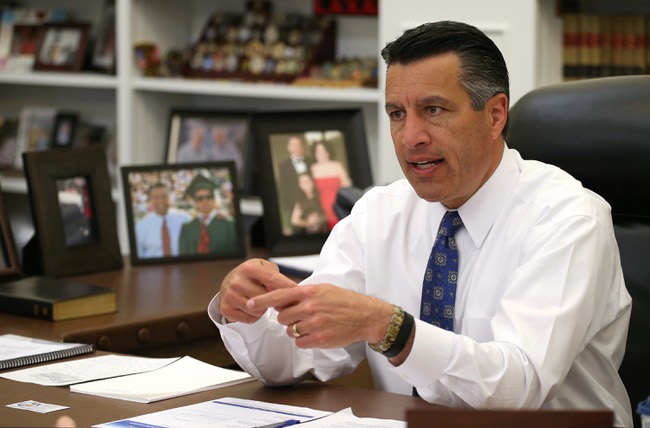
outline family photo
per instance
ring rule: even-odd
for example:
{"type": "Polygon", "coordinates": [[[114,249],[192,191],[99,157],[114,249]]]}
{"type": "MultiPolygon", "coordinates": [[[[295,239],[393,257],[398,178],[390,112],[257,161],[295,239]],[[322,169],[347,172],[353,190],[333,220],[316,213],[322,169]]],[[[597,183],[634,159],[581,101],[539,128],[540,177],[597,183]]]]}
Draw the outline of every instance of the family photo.
{"type": "Polygon", "coordinates": [[[342,187],[348,187],[353,184],[350,175],[343,132],[336,130],[311,130],[303,132],[288,134],[275,134],[270,136],[270,140],[275,181],[277,186],[277,195],[281,216],[283,235],[288,236],[304,234],[327,234],[339,220],[333,208],[338,190],[342,187]]]}
{"type": "Polygon", "coordinates": [[[243,246],[237,198],[235,190],[234,170],[232,162],[203,164],[194,166],[187,165],[156,167],[149,168],[135,167],[123,168],[124,179],[128,186],[125,190],[128,202],[127,213],[131,246],[131,256],[134,261],[175,258],[196,258],[240,255],[243,250],[243,246]]]}

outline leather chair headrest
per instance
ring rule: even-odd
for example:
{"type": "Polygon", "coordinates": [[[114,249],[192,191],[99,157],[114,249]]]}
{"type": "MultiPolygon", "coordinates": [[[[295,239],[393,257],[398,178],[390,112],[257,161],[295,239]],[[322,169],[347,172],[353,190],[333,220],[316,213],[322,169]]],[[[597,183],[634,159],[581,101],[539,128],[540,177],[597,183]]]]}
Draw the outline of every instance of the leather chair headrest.
{"type": "Polygon", "coordinates": [[[608,201],[614,214],[650,216],[650,75],[599,78],[558,84],[533,90],[520,99],[510,110],[510,128],[506,139],[508,146],[518,150],[525,159],[533,159],[556,165],[565,170],[608,201]]]}

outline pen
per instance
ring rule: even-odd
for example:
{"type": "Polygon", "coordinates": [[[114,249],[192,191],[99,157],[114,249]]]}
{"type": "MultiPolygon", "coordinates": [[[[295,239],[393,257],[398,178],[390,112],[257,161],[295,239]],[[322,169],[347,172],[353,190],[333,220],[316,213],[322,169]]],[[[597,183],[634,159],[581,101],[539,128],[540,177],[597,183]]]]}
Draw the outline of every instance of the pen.
{"type": "Polygon", "coordinates": [[[289,420],[284,421],[256,427],[257,428],[280,428],[298,424],[301,422],[299,420],[291,419],[289,420]]]}

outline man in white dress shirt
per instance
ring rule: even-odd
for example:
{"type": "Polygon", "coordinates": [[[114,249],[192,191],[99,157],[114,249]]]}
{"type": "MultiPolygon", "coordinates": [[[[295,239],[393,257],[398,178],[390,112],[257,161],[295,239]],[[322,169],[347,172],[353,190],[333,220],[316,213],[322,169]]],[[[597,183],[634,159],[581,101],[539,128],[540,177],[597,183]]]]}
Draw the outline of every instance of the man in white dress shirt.
{"type": "Polygon", "coordinates": [[[198,121],[189,123],[189,139],[186,141],[179,147],[177,157],[177,162],[182,163],[189,163],[206,162],[210,160],[211,153],[205,143],[206,127],[204,123],[198,121]]]}
{"type": "Polygon", "coordinates": [[[503,57],[492,41],[476,28],[457,22],[436,22],[409,30],[381,51],[388,66],[385,99],[395,151],[406,179],[370,190],[331,232],[312,276],[298,286],[265,260],[247,260],[226,277],[208,309],[227,347],[242,369],[271,385],[295,383],[312,376],[325,381],[348,373],[367,357],[376,388],[410,395],[414,387],[425,401],[454,407],[499,408],[612,409],[616,426],[632,427],[629,399],[617,371],[624,354],[631,302],[625,287],[608,204],[561,169],[524,158],[506,145],[509,96],[508,72],[503,57]],[[463,224],[455,235],[459,261],[452,332],[419,319],[423,280],[428,259],[441,220],[447,211],[458,211],[463,224]]]}
{"type": "Polygon", "coordinates": [[[148,201],[151,211],[136,223],[135,229],[137,253],[139,258],[148,258],[171,257],[178,256],[178,247],[180,231],[183,224],[191,220],[191,217],[186,213],[169,209],[169,191],[165,183],[157,182],[150,187],[148,193],[148,201]],[[169,254],[165,254],[165,246],[163,242],[163,221],[167,230],[169,241],[169,254]]]}

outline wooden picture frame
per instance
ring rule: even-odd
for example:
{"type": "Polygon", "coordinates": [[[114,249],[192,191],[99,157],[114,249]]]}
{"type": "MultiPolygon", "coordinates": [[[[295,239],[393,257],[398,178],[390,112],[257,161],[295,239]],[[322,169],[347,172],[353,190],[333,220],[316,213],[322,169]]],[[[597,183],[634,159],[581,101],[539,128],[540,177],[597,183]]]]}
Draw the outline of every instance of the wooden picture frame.
{"type": "Polygon", "coordinates": [[[245,111],[238,112],[228,111],[177,109],[171,109],[168,126],[168,136],[165,161],[170,164],[179,163],[212,162],[232,160],[236,163],[237,177],[240,188],[245,193],[250,193],[255,168],[251,164],[250,120],[251,114],[245,111]],[[193,147],[193,142],[201,140],[201,144],[193,147]]]}
{"type": "Polygon", "coordinates": [[[244,237],[243,218],[240,212],[238,187],[234,161],[217,162],[125,166],[121,168],[130,250],[130,258],[133,265],[152,263],[165,263],[192,260],[210,260],[245,256],[246,247],[244,237]],[[206,227],[208,237],[203,252],[201,248],[201,218],[209,218],[206,227]],[[165,230],[168,238],[164,238],[163,227],[163,217],[165,230]]]}
{"type": "Polygon", "coordinates": [[[276,256],[318,253],[338,218],[334,212],[333,205],[339,187],[352,186],[362,188],[369,187],[373,183],[366,140],[362,109],[337,110],[259,113],[253,115],[252,126],[253,136],[262,185],[262,198],[264,210],[264,231],[266,246],[270,254],[276,256]],[[289,152],[298,152],[302,141],[305,163],[298,163],[298,172],[290,159],[289,152]],[[323,228],[323,214],[327,227],[323,228]],[[312,196],[299,198],[307,193],[312,196]]]}
{"type": "Polygon", "coordinates": [[[57,112],[54,121],[50,138],[50,148],[68,148],[72,146],[75,140],[77,125],[79,117],[78,113],[70,112],[57,112]]]}
{"type": "Polygon", "coordinates": [[[40,70],[74,72],[81,71],[84,61],[90,26],[88,23],[47,23],[43,24],[34,62],[34,70],[40,70]]]}
{"type": "Polygon", "coordinates": [[[36,241],[33,246],[42,260],[36,270],[48,276],[65,276],[121,268],[123,264],[117,233],[116,218],[116,208],[112,198],[110,181],[105,150],[101,147],[86,147],[23,153],[23,160],[34,224],[36,241]]]}
{"type": "Polygon", "coordinates": [[[0,192],[0,278],[15,275],[19,275],[21,271],[19,265],[18,257],[11,227],[2,195],[0,192]]]}

